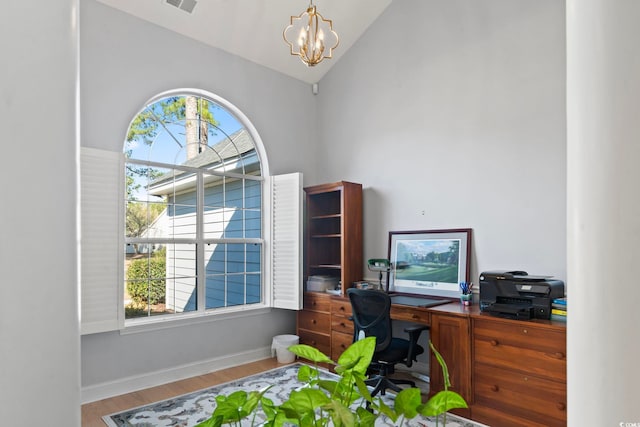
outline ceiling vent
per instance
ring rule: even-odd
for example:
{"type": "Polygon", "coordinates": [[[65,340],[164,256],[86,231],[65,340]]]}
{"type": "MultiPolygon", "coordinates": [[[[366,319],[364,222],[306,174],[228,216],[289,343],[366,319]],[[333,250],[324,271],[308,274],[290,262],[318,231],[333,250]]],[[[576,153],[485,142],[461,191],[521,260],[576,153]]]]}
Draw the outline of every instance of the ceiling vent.
{"type": "Polygon", "coordinates": [[[165,0],[165,3],[171,5],[189,13],[192,13],[198,1],[194,0],[165,0]]]}

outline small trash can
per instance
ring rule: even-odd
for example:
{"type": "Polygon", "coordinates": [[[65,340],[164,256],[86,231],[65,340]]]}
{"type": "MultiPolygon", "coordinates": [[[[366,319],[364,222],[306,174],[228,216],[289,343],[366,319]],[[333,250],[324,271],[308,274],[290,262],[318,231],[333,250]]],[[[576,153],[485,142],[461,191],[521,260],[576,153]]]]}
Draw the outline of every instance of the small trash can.
{"type": "Polygon", "coordinates": [[[295,354],[289,351],[288,347],[292,345],[297,345],[299,342],[299,337],[296,335],[279,335],[273,337],[272,344],[272,357],[277,356],[278,363],[291,363],[295,361],[295,354]]]}

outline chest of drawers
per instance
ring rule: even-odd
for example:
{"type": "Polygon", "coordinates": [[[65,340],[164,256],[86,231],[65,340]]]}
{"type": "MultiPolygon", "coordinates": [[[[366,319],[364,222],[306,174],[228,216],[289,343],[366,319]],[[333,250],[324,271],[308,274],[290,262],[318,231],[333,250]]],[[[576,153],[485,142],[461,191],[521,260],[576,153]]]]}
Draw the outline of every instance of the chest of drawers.
{"type": "Polygon", "coordinates": [[[305,292],[304,297],[304,309],[298,312],[297,321],[297,332],[300,338],[300,343],[315,347],[336,362],[340,355],[353,342],[353,323],[349,318],[351,314],[351,305],[347,298],[316,292],[305,292]]]}
{"type": "Polygon", "coordinates": [[[320,351],[329,356],[331,355],[331,303],[330,296],[326,294],[310,292],[304,293],[304,306],[303,310],[299,311],[297,317],[297,333],[300,339],[300,344],[305,344],[316,348],[320,351]]]}
{"type": "Polygon", "coordinates": [[[505,426],[566,426],[566,328],[550,324],[540,324],[486,317],[474,317],[472,321],[473,377],[473,418],[496,427],[505,426]]]}

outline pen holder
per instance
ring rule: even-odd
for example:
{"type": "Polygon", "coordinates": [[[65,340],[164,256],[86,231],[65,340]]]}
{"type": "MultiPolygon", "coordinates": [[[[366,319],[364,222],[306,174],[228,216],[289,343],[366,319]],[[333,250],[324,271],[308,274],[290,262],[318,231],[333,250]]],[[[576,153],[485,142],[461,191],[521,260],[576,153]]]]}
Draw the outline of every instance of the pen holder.
{"type": "Polygon", "coordinates": [[[460,303],[466,306],[470,306],[472,304],[473,298],[473,294],[471,293],[467,294],[460,294],[460,303]]]}

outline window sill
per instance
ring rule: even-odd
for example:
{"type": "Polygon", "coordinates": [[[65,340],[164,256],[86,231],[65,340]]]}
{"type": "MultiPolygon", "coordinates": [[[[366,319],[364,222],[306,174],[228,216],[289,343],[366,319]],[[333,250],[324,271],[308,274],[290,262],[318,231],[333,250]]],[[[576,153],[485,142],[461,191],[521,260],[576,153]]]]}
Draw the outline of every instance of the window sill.
{"type": "Polygon", "coordinates": [[[125,320],[124,328],[120,330],[120,335],[126,335],[187,326],[196,324],[214,322],[224,320],[261,315],[271,312],[271,308],[261,304],[248,306],[234,307],[203,312],[204,313],[188,313],[180,315],[162,317],[162,316],[149,318],[125,320]]]}

